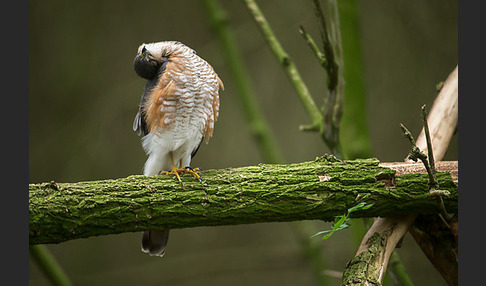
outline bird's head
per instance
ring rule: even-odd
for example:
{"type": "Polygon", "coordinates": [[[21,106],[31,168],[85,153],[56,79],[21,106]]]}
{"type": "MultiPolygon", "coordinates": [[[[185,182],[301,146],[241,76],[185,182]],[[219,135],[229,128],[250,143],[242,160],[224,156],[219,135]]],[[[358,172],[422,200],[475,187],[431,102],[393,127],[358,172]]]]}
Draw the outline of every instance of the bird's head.
{"type": "Polygon", "coordinates": [[[187,50],[192,50],[183,44],[179,42],[175,41],[162,41],[164,42],[159,42],[140,45],[138,49],[137,54],[134,60],[134,68],[137,74],[141,77],[149,80],[154,78],[161,67],[161,65],[165,64],[171,56],[174,56],[187,50]]]}
{"type": "Polygon", "coordinates": [[[153,79],[156,75],[163,62],[167,60],[166,58],[162,56],[160,45],[157,43],[144,44],[139,46],[133,65],[135,72],[141,77],[149,80],[153,79]]]}
{"type": "Polygon", "coordinates": [[[154,65],[157,65],[159,61],[155,58],[156,52],[154,51],[151,52],[147,49],[147,45],[144,44],[140,46],[138,54],[141,58],[142,59],[154,65]]]}

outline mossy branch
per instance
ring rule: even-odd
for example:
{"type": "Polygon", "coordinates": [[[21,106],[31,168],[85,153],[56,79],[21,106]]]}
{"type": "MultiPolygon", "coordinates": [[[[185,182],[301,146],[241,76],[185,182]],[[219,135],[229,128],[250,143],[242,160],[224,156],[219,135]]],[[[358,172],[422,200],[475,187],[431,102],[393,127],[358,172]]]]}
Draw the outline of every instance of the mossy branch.
{"type": "MultiPolygon", "coordinates": [[[[341,161],[332,156],[324,156],[314,161],[288,165],[262,164],[255,166],[206,171],[200,172],[204,180],[204,185],[190,176],[183,176],[184,188],[171,176],[164,175],[151,177],[133,176],[118,179],[70,183],[41,183],[29,185],[29,244],[57,243],[77,238],[163,228],[178,228],[306,220],[318,219],[328,221],[360,202],[373,204],[372,208],[355,213],[353,217],[393,216],[403,214],[430,214],[439,212],[436,200],[428,194],[428,175],[421,173],[396,175],[394,169],[380,166],[377,159],[341,161]]],[[[451,195],[443,199],[445,206],[452,213],[457,211],[458,188],[449,172],[438,172],[437,177],[442,189],[448,190],[451,195]]]]}

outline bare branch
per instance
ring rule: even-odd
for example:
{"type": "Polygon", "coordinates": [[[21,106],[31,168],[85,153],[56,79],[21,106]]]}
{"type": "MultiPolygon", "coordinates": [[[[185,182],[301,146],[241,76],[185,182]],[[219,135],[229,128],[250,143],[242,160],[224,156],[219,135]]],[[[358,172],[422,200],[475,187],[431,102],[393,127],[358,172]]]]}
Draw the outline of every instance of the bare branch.
{"type": "MultiPolygon", "coordinates": [[[[445,82],[431,109],[427,122],[430,128],[432,141],[436,160],[440,161],[444,156],[457,125],[458,111],[458,68],[456,67],[445,82]]],[[[368,282],[377,277],[383,279],[382,273],[386,272],[388,257],[391,253],[388,249],[394,249],[399,242],[410,228],[417,216],[413,216],[396,218],[377,218],[365,237],[362,241],[356,256],[353,260],[357,259],[359,254],[363,253],[373,247],[368,238],[373,236],[374,232],[381,236],[384,232],[388,234],[384,243],[380,249],[380,255],[386,255],[387,257],[381,260],[381,264],[377,267],[373,268],[374,272],[368,272],[366,277],[361,277],[357,278],[358,273],[354,272],[352,268],[347,268],[343,277],[343,285],[351,285],[350,278],[360,279],[363,283],[368,282]],[[401,224],[391,229],[393,233],[388,233],[390,229],[388,226],[396,223],[401,224]],[[344,276],[348,279],[344,281],[344,276]]],[[[443,267],[437,263],[434,263],[448,283],[453,285],[458,282],[453,280],[458,275],[451,275],[451,269],[457,271],[457,263],[455,266],[448,264],[448,267],[443,267]]],[[[416,141],[417,147],[426,152],[427,146],[424,129],[416,141]]],[[[434,254],[425,249],[433,249],[430,239],[428,244],[420,245],[431,261],[434,254]]],[[[457,224],[451,225],[451,229],[457,229],[457,224]]],[[[382,280],[377,281],[380,285],[382,280]]],[[[412,235],[415,236],[411,228],[412,235]]]]}

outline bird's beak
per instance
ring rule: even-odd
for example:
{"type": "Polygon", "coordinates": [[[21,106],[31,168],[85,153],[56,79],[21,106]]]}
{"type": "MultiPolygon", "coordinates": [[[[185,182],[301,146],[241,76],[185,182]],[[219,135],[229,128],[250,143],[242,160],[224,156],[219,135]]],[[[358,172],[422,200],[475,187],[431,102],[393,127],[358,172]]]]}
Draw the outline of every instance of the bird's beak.
{"type": "Polygon", "coordinates": [[[149,55],[146,48],[144,47],[146,46],[143,46],[140,54],[140,57],[144,58],[148,56],[149,55]]]}
{"type": "Polygon", "coordinates": [[[157,65],[157,61],[148,51],[145,47],[146,46],[143,46],[141,52],[140,51],[140,56],[141,58],[146,60],[150,62],[151,64],[156,65],[157,65]]]}

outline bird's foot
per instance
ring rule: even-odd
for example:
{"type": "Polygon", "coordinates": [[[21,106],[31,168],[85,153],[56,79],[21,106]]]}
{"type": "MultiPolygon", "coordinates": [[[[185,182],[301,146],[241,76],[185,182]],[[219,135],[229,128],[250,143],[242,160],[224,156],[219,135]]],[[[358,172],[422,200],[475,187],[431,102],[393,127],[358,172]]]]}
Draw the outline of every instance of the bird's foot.
{"type": "Polygon", "coordinates": [[[182,186],[183,184],[180,176],[186,173],[192,174],[198,181],[202,183],[203,182],[202,179],[196,171],[198,171],[201,169],[197,168],[193,168],[189,167],[181,168],[173,167],[171,171],[161,171],[160,174],[167,175],[174,175],[177,177],[178,181],[182,186]]]}
{"type": "Polygon", "coordinates": [[[181,168],[173,167],[171,171],[161,171],[160,174],[169,175],[175,175],[177,178],[179,183],[182,185],[182,181],[180,177],[180,175],[181,175],[187,171],[183,168],[181,168]]]}
{"type": "Polygon", "coordinates": [[[203,182],[200,176],[196,171],[198,171],[201,169],[197,168],[192,168],[188,166],[184,168],[187,173],[194,175],[195,178],[201,183],[203,182]]]}

